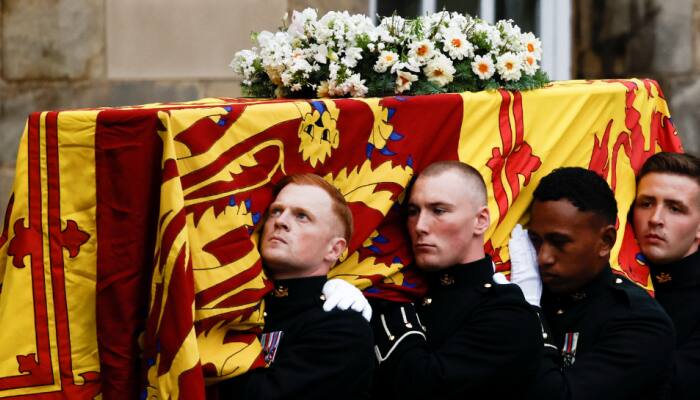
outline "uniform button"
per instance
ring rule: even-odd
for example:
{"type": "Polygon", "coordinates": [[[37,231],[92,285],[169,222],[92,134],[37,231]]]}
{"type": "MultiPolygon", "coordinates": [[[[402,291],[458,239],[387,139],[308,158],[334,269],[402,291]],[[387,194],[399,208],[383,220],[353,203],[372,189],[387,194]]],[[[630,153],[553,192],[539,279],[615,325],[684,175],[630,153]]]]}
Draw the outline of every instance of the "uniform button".
{"type": "Polygon", "coordinates": [[[263,316],[266,317],[268,316],[268,313],[267,312],[263,312],[263,316]]]}
{"type": "Polygon", "coordinates": [[[426,306],[431,304],[432,303],[432,299],[428,297],[424,298],[424,299],[422,303],[422,305],[426,306]]]}
{"type": "Polygon", "coordinates": [[[320,300],[325,301],[326,299],[325,295],[322,294],[319,296],[320,300]]]}
{"type": "Polygon", "coordinates": [[[542,335],[543,339],[547,339],[548,338],[548,334],[547,333],[543,333],[542,335]]]}
{"type": "Polygon", "coordinates": [[[616,278],[615,281],[616,284],[620,284],[624,281],[620,278],[616,278]]]}
{"type": "Polygon", "coordinates": [[[556,314],[560,315],[564,313],[564,310],[562,309],[558,309],[560,310],[557,310],[556,314]]]}
{"type": "Polygon", "coordinates": [[[448,274],[444,274],[440,279],[440,284],[443,286],[448,286],[453,285],[455,281],[453,276],[452,278],[452,276],[448,274]]]}
{"type": "Polygon", "coordinates": [[[484,287],[487,288],[491,288],[492,286],[492,284],[488,283],[484,284],[484,287]]]}

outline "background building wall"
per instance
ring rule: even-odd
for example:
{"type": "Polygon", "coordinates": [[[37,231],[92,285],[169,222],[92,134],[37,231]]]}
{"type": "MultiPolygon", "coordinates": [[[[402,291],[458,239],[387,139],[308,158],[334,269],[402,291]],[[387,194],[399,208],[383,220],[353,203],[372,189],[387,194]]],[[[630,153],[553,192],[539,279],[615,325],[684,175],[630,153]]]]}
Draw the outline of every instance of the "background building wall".
{"type": "Polygon", "coordinates": [[[652,78],[659,82],[669,104],[673,121],[681,137],[686,151],[700,155],[700,0],[674,0],[670,1],[652,0],[574,0],[573,39],[573,76],[579,78],[604,78],[629,77],[652,78]]]}
{"type": "MultiPolygon", "coordinates": [[[[240,95],[240,89],[227,66],[235,51],[250,47],[249,32],[277,28],[284,13],[310,6],[317,8],[320,14],[333,10],[347,10],[352,13],[368,13],[369,2],[365,0],[166,0],[0,0],[0,206],[3,210],[11,190],[17,146],[27,115],[32,111],[138,104],[162,101],[183,101],[206,97],[235,97],[240,95]]],[[[700,153],[700,42],[700,0],[573,0],[572,76],[579,78],[648,77],[659,80],[670,104],[673,117],[688,152],[700,153]]]]}

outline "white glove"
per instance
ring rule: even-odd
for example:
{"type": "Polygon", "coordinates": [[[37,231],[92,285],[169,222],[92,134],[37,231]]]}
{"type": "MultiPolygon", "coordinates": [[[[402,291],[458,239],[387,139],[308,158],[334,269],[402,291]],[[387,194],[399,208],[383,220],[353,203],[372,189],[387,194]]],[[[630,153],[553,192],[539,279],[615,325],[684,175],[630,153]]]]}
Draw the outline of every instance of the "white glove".
{"type": "Polygon", "coordinates": [[[372,315],[372,308],[367,300],[359,289],[344,280],[335,278],[328,280],[322,288],[322,292],[326,299],[323,305],[324,311],[328,312],[335,308],[342,310],[346,310],[351,309],[360,313],[369,323],[372,315]]]}
{"type": "Polygon", "coordinates": [[[511,237],[509,241],[509,247],[511,266],[511,282],[517,284],[522,290],[527,302],[534,306],[540,307],[540,300],[542,292],[542,284],[539,273],[536,251],[529,238],[526,230],[523,230],[521,225],[517,224],[511,233],[511,237]]]}

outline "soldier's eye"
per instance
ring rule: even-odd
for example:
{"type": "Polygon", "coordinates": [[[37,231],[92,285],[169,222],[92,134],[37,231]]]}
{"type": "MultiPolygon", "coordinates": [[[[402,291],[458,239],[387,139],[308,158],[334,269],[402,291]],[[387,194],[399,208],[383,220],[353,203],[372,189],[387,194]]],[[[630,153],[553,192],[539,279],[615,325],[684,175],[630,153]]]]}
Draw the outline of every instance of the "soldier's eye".
{"type": "Polygon", "coordinates": [[[307,125],[305,129],[305,132],[310,135],[311,135],[313,130],[313,126],[311,125],[307,125]]]}
{"type": "Polygon", "coordinates": [[[329,128],[328,130],[327,128],[323,130],[322,135],[322,140],[327,141],[328,141],[329,132],[329,128]]]}

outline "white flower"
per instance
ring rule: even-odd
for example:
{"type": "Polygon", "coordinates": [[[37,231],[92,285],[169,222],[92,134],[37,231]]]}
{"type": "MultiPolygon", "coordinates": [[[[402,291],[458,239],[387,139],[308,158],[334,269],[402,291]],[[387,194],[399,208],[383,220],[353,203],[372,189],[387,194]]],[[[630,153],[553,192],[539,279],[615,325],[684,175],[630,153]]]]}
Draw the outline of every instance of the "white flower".
{"type": "Polygon", "coordinates": [[[365,81],[364,79],[360,79],[360,74],[353,74],[343,83],[345,93],[349,93],[353,97],[363,97],[367,94],[368,88],[364,85],[365,81]]]}
{"type": "Polygon", "coordinates": [[[302,87],[300,83],[296,83],[292,85],[290,89],[292,91],[300,91],[302,87]]]}
{"type": "Polygon", "coordinates": [[[399,56],[397,53],[389,51],[382,51],[379,56],[373,68],[376,72],[381,73],[386,72],[387,68],[392,66],[399,60],[399,56]]]}
{"type": "Polygon", "coordinates": [[[466,37],[461,31],[453,30],[447,30],[443,37],[443,50],[448,53],[451,58],[460,60],[473,57],[473,45],[468,41],[466,37]]]}
{"type": "Polygon", "coordinates": [[[357,47],[350,47],[345,50],[345,56],[342,58],[341,62],[345,65],[350,68],[354,68],[357,64],[358,60],[362,59],[361,48],[357,47]]]}
{"type": "Polygon", "coordinates": [[[395,93],[399,94],[405,91],[410,89],[412,83],[418,79],[418,76],[406,71],[398,71],[397,74],[395,93]]]}
{"type": "Polygon", "coordinates": [[[523,63],[522,62],[523,70],[526,74],[530,76],[534,75],[539,68],[538,62],[536,58],[533,53],[527,52],[522,55],[523,63]]]}
{"type": "Polygon", "coordinates": [[[311,8],[307,8],[301,12],[294,11],[292,16],[292,20],[287,30],[288,33],[293,37],[299,37],[304,36],[305,32],[305,25],[309,22],[315,22],[317,18],[317,15],[315,10],[311,8]]]}
{"type": "Polygon", "coordinates": [[[327,45],[324,44],[320,45],[315,45],[311,47],[313,54],[313,56],[314,60],[321,64],[325,64],[327,61],[328,54],[328,50],[327,45]]]}
{"type": "Polygon", "coordinates": [[[418,65],[424,65],[433,57],[434,53],[434,47],[432,42],[428,40],[423,40],[411,43],[410,48],[408,54],[410,59],[412,59],[416,61],[418,65]]]}
{"type": "Polygon", "coordinates": [[[252,77],[255,72],[254,62],[259,58],[254,51],[248,50],[241,50],[235,54],[233,59],[229,65],[234,70],[234,75],[243,81],[244,83],[249,85],[252,77]]]}
{"type": "Polygon", "coordinates": [[[436,84],[441,87],[453,81],[454,77],[455,69],[451,60],[447,57],[441,54],[429,61],[423,71],[428,80],[436,84]]]}
{"type": "Polygon", "coordinates": [[[472,71],[482,80],[486,80],[492,77],[495,71],[495,68],[490,54],[486,54],[488,55],[482,56],[478,55],[474,57],[474,61],[471,63],[472,71]]]}
{"type": "Polygon", "coordinates": [[[541,60],[542,51],[541,46],[541,42],[535,35],[530,32],[521,35],[521,42],[523,43],[525,50],[529,53],[533,54],[536,60],[541,60]]]}
{"type": "Polygon", "coordinates": [[[482,22],[480,23],[477,23],[473,29],[474,33],[485,33],[487,40],[491,45],[491,48],[494,49],[500,47],[503,43],[499,30],[495,26],[482,22]]]}
{"type": "Polygon", "coordinates": [[[513,53],[507,52],[497,57],[496,68],[502,79],[509,81],[518,81],[521,77],[522,59],[513,53]]]}

